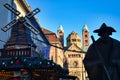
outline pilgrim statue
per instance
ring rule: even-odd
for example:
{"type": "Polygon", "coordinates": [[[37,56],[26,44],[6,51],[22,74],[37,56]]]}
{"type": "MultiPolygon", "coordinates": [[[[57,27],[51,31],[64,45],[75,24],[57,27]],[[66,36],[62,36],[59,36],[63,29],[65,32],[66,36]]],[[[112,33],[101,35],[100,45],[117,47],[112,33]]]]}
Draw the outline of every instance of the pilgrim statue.
{"type": "Polygon", "coordinates": [[[120,80],[120,42],[118,40],[114,39],[111,37],[109,36],[114,32],[115,32],[117,31],[113,28],[109,26],[107,26],[104,22],[99,29],[94,30],[94,33],[98,33],[99,38],[95,41],[93,38],[93,42],[88,49],[88,50],[85,57],[83,61],[85,68],[88,74],[89,80],[120,80]]]}

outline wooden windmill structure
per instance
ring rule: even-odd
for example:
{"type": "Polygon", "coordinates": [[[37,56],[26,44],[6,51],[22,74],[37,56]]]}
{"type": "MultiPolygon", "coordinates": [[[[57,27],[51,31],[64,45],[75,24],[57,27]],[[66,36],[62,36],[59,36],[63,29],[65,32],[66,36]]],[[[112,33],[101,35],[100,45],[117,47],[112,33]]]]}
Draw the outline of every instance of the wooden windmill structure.
{"type": "Polygon", "coordinates": [[[8,56],[12,55],[11,56],[25,55],[29,56],[33,54],[32,52],[35,52],[36,55],[35,49],[36,47],[36,46],[31,37],[31,32],[35,34],[39,34],[40,33],[38,29],[33,26],[29,23],[29,19],[31,18],[39,12],[41,11],[37,8],[27,14],[23,17],[21,17],[18,15],[22,14],[17,10],[11,6],[7,3],[3,5],[5,6],[4,7],[11,11],[13,13],[17,16],[19,17],[18,18],[17,20],[16,18],[10,22],[6,25],[1,28],[1,30],[5,32],[9,30],[11,27],[11,36],[4,46],[4,49],[7,50],[8,54],[4,54],[3,56],[5,57],[6,55],[8,56]],[[21,49],[27,49],[23,51],[18,51],[21,49]],[[29,51],[26,51],[27,50],[29,51]]]}

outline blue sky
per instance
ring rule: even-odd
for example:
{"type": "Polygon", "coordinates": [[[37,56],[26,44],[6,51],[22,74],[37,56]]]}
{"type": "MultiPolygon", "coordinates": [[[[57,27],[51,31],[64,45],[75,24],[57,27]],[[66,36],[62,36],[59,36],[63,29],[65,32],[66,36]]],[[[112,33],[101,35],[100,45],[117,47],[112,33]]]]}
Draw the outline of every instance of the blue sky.
{"type": "Polygon", "coordinates": [[[98,29],[102,24],[104,21],[108,26],[112,26],[118,32],[114,33],[113,33],[112,37],[116,39],[120,40],[120,6],[120,0],[27,0],[28,4],[30,5],[32,9],[38,8],[42,11],[40,13],[36,15],[39,21],[41,26],[54,32],[57,33],[58,26],[61,25],[62,25],[65,33],[65,38],[73,31],[77,32],[80,36],[81,38],[82,36],[82,29],[84,24],[87,24],[88,28],[90,32],[90,35],[94,35],[96,40],[98,38],[96,33],[93,33],[93,30],[98,29]]]}

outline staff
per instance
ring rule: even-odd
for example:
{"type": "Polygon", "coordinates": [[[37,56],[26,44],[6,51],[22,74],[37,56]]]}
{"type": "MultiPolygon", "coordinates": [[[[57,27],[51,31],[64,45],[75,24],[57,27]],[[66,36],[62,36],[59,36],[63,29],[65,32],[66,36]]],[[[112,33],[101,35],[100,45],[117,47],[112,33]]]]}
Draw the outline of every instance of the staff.
{"type": "MultiPolygon", "coordinates": [[[[106,67],[103,62],[102,56],[101,56],[99,51],[96,47],[95,44],[94,47],[100,60],[102,64],[101,64],[103,68],[108,79],[108,80],[112,80],[111,79],[106,67]]],[[[93,42],[94,43],[95,43],[95,40],[93,36],[91,36],[91,38],[93,42]]]]}

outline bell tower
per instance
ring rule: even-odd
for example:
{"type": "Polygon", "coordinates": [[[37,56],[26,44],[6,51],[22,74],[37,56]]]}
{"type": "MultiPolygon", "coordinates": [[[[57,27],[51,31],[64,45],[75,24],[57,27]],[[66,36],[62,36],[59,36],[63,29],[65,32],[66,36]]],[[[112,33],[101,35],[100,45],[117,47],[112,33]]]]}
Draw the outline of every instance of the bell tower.
{"type": "Polygon", "coordinates": [[[83,50],[86,51],[87,51],[88,48],[90,44],[89,37],[89,31],[87,26],[86,23],[83,27],[82,32],[83,45],[83,50]]]}
{"type": "Polygon", "coordinates": [[[61,25],[58,27],[57,34],[59,40],[62,44],[63,47],[64,45],[64,31],[62,25],[61,25]]]}

